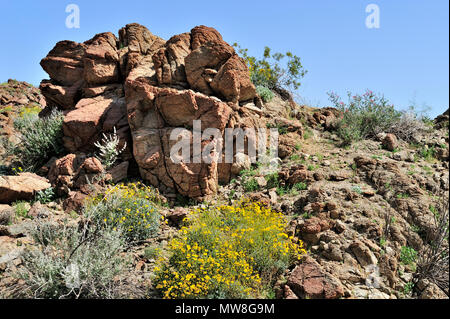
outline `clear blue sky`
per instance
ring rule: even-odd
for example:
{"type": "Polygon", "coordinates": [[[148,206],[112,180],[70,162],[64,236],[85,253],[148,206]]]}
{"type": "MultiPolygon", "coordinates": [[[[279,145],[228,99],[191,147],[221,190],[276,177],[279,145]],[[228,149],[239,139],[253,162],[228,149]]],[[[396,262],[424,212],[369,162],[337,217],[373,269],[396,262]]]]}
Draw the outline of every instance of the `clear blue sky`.
{"type": "Polygon", "coordinates": [[[329,104],[326,92],[333,90],[343,95],[346,91],[361,92],[368,88],[384,94],[400,109],[405,108],[414,99],[419,106],[426,104],[431,107],[430,115],[435,116],[447,109],[449,98],[449,4],[447,0],[310,0],[248,1],[240,0],[214,1],[110,0],[73,0],[67,1],[57,0],[0,0],[0,33],[2,44],[0,52],[0,82],[13,78],[26,81],[36,85],[47,76],[38,63],[58,41],[67,39],[82,42],[101,32],[110,31],[117,33],[118,29],[128,23],[137,22],[146,26],[154,33],[166,39],[173,35],[188,31],[194,26],[202,24],[214,27],[220,31],[226,41],[239,43],[253,55],[261,55],[264,46],[269,46],[275,51],[290,50],[301,57],[305,68],[309,71],[298,93],[313,105],[325,106],[329,104]],[[80,29],[68,29],[65,25],[66,16],[65,7],[72,2],[80,7],[81,19],[80,29]],[[365,23],[367,14],[364,9],[371,3],[377,4],[380,9],[380,29],[367,29],[365,23]]]}

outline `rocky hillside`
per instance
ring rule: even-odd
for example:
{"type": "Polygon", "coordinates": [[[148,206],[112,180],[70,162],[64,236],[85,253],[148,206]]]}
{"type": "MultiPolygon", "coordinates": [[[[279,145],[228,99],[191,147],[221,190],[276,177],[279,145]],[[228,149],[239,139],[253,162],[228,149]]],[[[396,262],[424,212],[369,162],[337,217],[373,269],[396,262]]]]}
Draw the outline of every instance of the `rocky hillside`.
{"type": "MultiPolygon", "coordinates": [[[[139,24],[130,24],[119,30],[119,37],[110,32],[102,33],[83,43],[60,41],[40,63],[51,79],[42,81],[39,90],[26,83],[11,80],[0,87],[0,297],[87,298],[176,298],[195,297],[218,298],[355,298],[386,299],[409,298],[448,298],[449,111],[432,121],[423,121],[407,135],[382,132],[343,146],[339,126],[343,118],[342,111],[332,107],[316,108],[296,104],[289,96],[276,94],[270,101],[263,101],[252,82],[246,63],[214,28],[200,26],[164,41],[139,24]],[[247,152],[235,151],[232,163],[173,163],[170,151],[176,142],[169,137],[175,128],[193,130],[195,120],[201,120],[203,130],[214,127],[223,138],[226,129],[275,128],[279,131],[278,168],[266,163],[253,164],[247,152]]],[[[212,138],[201,141],[201,150],[222,154],[225,147],[212,138]]]]}

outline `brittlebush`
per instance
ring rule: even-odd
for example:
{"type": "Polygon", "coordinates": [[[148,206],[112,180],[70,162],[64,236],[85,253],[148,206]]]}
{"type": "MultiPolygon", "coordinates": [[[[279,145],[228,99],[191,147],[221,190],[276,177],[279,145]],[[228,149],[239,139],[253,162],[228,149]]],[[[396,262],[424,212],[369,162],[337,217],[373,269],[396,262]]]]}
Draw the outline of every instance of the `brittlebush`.
{"type": "Polygon", "coordinates": [[[154,285],[164,298],[254,298],[259,297],[263,287],[267,285],[293,262],[301,258],[306,252],[301,241],[295,243],[292,237],[288,237],[285,231],[286,223],[284,216],[260,204],[244,201],[232,206],[222,206],[197,210],[193,212],[180,232],[180,235],[169,243],[169,260],[159,259],[160,266],[155,269],[154,285]]]}
{"type": "Polygon", "coordinates": [[[126,185],[120,184],[110,188],[104,194],[90,198],[85,202],[85,215],[93,221],[96,225],[114,230],[120,230],[128,243],[138,242],[147,239],[156,235],[159,229],[161,218],[157,208],[160,203],[158,191],[139,182],[126,185]]]}

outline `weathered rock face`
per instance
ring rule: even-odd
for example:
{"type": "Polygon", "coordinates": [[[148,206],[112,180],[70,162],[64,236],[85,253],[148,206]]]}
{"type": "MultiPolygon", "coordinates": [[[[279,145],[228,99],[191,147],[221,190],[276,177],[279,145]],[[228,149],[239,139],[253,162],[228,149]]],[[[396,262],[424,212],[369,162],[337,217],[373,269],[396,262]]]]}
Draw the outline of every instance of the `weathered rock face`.
{"type": "MultiPolygon", "coordinates": [[[[40,89],[50,107],[56,107],[67,111],[63,126],[64,132],[64,144],[66,149],[71,152],[91,152],[95,150],[94,143],[102,138],[102,133],[109,133],[116,129],[121,140],[121,147],[126,143],[131,146],[131,138],[126,113],[126,106],[123,88],[123,83],[127,73],[145,56],[150,54],[164,44],[163,40],[153,35],[143,26],[136,24],[130,24],[120,31],[120,40],[112,33],[102,33],[97,35],[92,39],[80,44],[70,41],[60,41],[41,62],[41,66],[50,75],[50,80],[41,81],[40,89]]],[[[122,156],[126,159],[131,159],[131,149],[129,146],[122,156]]]]}
{"type": "MultiPolygon", "coordinates": [[[[152,60],[145,59],[130,73],[125,86],[129,121],[133,137],[134,156],[140,168],[142,176],[156,186],[169,191],[175,190],[184,195],[199,198],[216,192],[220,169],[218,163],[192,163],[174,164],[170,158],[170,150],[176,142],[169,139],[173,129],[182,127],[192,129],[194,120],[201,120],[202,130],[209,128],[216,128],[223,134],[226,127],[244,126],[253,127],[258,123],[251,121],[259,118],[256,113],[239,114],[239,102],[248,101],[252,102],[256,95],[254,87],[249,78],[245,62],[237,56],[233,48],[224,42],[216,30],[202,26],[194,28],[191,32],[172,37],[161,49],[154,54],[152,60]],[[135,70],[149,69],[145,77],[136,78],[135,70]],[[250,125],[244,123],[243,117],[250,121],[250,125]]],[[[202,141],[202,150],[209,147],[213,153],[219,151],[212,141],[202,141]]],[[[232,166],[220,165],[224,169],[230,171],[232,166]]],[[[223,179],[227,179],[226,173],[223,179]]]]}
{"type": "Polygon", "coordinates": [[[97,158],[93,157],[88,158],[84,155],[69,154],[55,161],[50,168],[48,176],[50,182],[52,186],[59,195],[68,195],[70,191],[75,189],[77,190],[82,189],[90,183],[94,183],[98,179],[98,175],[104,171],[103,166],[97,158]]]}
{"type": "MultiPolygon", "coordinates": [[[[119,39],[111,33],[102,33],[81,44],[68,41],[59,42],[41,64],[52,79],[41,82],[41,90],[50,106],[57,106],[67,111],[63,126],[65,147],[70,153],[95,151],[94,143],[100,139],[102,134],[117,130],[123,146],[126,142],[128,147],[122,158],[128,161],[133,155],[139,167],[142,177],[167,193],[178,192],[188,197],[199,198],[215,193],[219,179],[227,182],[232,175],[231,164],[207,163],[187,163],[175,164],[170,157],[170,150],[178,141],[169,139],[174,128],[192,129],[194,120],[201,120],[202,132],[208,128],[218,129],[222,138],[225,128],[262,127],[260,110],[253,103],[257,104],[255,88],[251,81],[245,61],[238,56],[232,47],[225,42],[216,30],[203,26],[196,27],[189,32],[174,36],[166,41],[152,34],[143,26],[131,23],[119,31],[119,39]]],[[[217,141],[211,138],[201,142],[201,150],[207,150],[212,154],[219,152],[217,141]]]]}
{"type": "Polygon", "coordinates": [[[320,265],[310,257],[306,257],[302,264],[296,267],[289,278],[287,284],[297,296],[301,296],[302,298],[325,299],[337,299],[343,296],[344,292],[343,288],[337,279],[323,271],[320,265]]]}

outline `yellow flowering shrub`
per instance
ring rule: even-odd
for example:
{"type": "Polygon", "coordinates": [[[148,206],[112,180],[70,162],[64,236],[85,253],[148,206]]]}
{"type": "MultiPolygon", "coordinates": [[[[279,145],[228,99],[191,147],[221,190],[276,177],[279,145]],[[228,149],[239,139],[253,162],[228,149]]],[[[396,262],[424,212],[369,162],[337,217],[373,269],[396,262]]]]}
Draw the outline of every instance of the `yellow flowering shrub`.
{"type": "Polygon", "coordinates": [[[186,222],[186,226],[180,230],[180,235],[169,243],[169,260],[160,259],[160,265],[155,270],[154,286],[165,298],[252,298],[257,297],[263,286],[268,284],[294,261],[301,258],[306,252],[303,248],[302,242],[295,243],[285,232],[286,221],[283,215],[257,203],[244,201],[232,206],[222,206],[195,210],[186,222]]]}
{"type": "Polygon", "coordinates": [[[158,211],[157,206],[159,203],[159,193],[154,189],[139,182],[126,185],[120,184],[110,188],[104,194],[89,198],[85,203],[85,215],[92,219],[97,224],[116,230],[120,230],[128,242],[133,242],[147,239],[157,234],[159,228],[161,216],[158,211]]]}

